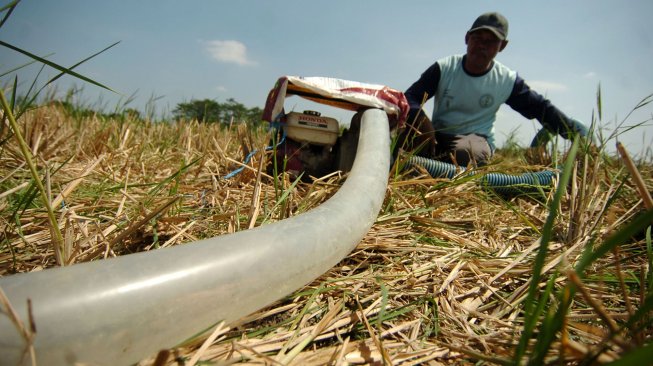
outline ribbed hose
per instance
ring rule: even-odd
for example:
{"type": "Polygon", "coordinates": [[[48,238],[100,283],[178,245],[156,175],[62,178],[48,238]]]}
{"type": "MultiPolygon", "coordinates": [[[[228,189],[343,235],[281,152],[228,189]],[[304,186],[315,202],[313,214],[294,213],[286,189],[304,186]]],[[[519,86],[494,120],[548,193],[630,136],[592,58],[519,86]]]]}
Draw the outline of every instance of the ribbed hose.
{"type": "MultiPolygon", "coordinates": [[[[554,179],[557,175],[556,171],[547,170],[536,172],[529,172],[518,175],[514,175],[501,173],[488,173],[481,177],[479,184],[483,187],[494,191],[500,194],[506,194],[510,195],[514,194],[533,193],[543,190],[548,190],[554,185],[554,179]]],[[[407,166],[420,166],[427,170],[430,175],[435,178],[451,178],[465,171],[465,168],[460,168],[452,164],[418,156],[411,156],[407,162],[407,166]]]]}
{"type": "Polygon", "coordinates": [[[417,165],[422,167],[428,171],[430,175],[434,178],[446,178],[451,179],[458,174],[464,172],[465,169],[452,164],[423,157],[419,156],[411,156],[407,162],[407,166],[413,166],[417,165]]]}
{"type": "MultiPolygon", "coordinates": [[[[543,170],[545,171],[523,173],[519,175],[513,175],[501,173],[488,173],[479,180],[482,187],[491,189],[500,194],[509,194],[532,193],[552,188],[554,181],[557,176],[556,172],[552,170],[543,170]]],[[[452,164],[417,156],[408,158],[407,167],[418,165],[426,169],[433,178],[452,178],[466,170],[464,168],[460,168],[452,164]]],[[[593,139],[587,127],[581,122],[575,119],[571,118],[567,121],[568,125],[568,130],[561,133],[564,136],[573,136],[574,134],[593,139]]],[[[535,147],[544,146],[552,140],[554,135],[547,128],[542,128],[535,136],[532,141],[530,147],[535,147]]]]}
{"type": "Polygon", "coordinates": [[[501,173],[489,173],[483,176],[480,181],[481,186],[491,189],[497,193],[511,195],[525,193],[532,193],[552,188],[554,182],[554,178],[558,175],[553,171],[546,170],[537,172],[529,172],[518,175],[512,175],[501,173]]]}

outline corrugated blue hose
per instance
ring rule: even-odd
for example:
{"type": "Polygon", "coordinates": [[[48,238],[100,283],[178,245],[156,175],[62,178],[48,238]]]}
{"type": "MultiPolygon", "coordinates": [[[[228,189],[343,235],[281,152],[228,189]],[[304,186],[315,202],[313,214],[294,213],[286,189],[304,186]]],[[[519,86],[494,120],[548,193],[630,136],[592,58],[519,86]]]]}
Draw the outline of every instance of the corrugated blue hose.
{"type": "Polygon", "coordinates": [[[513,175],[501,173],[488,173],[481,178],[480,183],[483,187],[489,188],[500,194],[506,194],[510,195],[515,194],[537,192],[541,190],[547,190],[553,187],[554,180],[557,176],[556,172],[549,170],[534,172],[529,172],[518,175],[513,175]]]}
{"type": "Polygon", "coordinates": [[[433,178],[446,178],[451,179],[455,176],[465,171],[465,169],[452,164],[423,157],[419,156],[412,156],[408,159],[407,164],[409,166],[413,166],[418,165],[426,169],[433,178]]]}
{"type": "MultiPolygon", "coordinates": [[[[536,172],[529,172],[517,175],[506,174],[502,173],[488,173],[481,177],[479,183],[482,187],[490,189],[501,194],[514,194],[533,193],[549,189],[553,186],[557,173],[551,170],[545,170],[536,172]]],[[[417,156],[411,156],[407,162],[407,166],[420,166],[427,170],[432,177],[437,178],[451,178],[465,171],[465,168],[460,168],[453,164],[417,156]]]]}

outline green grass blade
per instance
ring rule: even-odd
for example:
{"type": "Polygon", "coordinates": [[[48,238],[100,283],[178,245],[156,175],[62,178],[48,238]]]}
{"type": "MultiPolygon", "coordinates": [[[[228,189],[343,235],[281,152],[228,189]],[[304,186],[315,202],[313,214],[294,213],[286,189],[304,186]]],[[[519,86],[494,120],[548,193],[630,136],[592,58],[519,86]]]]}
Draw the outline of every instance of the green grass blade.
{"type": "MultiPolygon", "coordinates": [[[[27,96],[31,95],[31,98],[27,98],[23,101],[20,112],[15,116],[18,118],[26,111],[27,111],[30,105],[35,102],[38,97],[44,89],[66,73],[62,72],[53,77],[49,80],[40,88],[34,93],[31,92],[35,87],[38,76],[44,70],[45,63],[34,79],[26,95],[27,96]]],[[[71,70],[102,53],[111,48],[120,42],[117,42],[96,53],[78,62],[69,68],[71,70]]],[[[114,90],[108,89],[112,91],[114,90]]]]}
{"type": "Polygon", "coordinates": [[[4,93],[0,92],[0,100],[2,107],[17,140],[22,154],[26,161],[35,182],[41,195],[42,200],[47,212],[53,234],[52,242],[55,252],[60,252],[63,246],[63,236],[60,229],[44,187],[40,179],[32,158],[31,152],[21,134],[16,120],[15,119],[11,109],[6,100],[4,93]]]}
{"type": "MultiPolygon", "coordinates": [[[[75,68],[89,60],[101,54],[120,43],[120,41],[118,41],[97,52],[82,60],[73,65],[69,68],[66,70],[71,70],[75,68]]],[[[66,73],[65,71],[61,71],[63,72],[61,73],[49,80],[46,84],[46,85],[51,83],[55,81],[66,73]]],[[[84,80],[90,82],[96,85],[104,88],[108,90],[113,91],[113,90],[101,84],[97,83],[92,80],[88,79],[90,80],[84,80]]]]}
{"type": "Polygon", "coordinates": [[[533,268],[533,274],[531,278],[527,297],[524,303],[524,308],[523,312],[525,321],[525,325],[516,350],[514,356],[514,363],[519,364],[521,359],[525,355],[527,346],[533,334],[535,326],[539,318],[538,309],[536,304],[538,300],[538,288],[548,249],[548,245],[553,233],[553,228],[557,215],[558,208],[571,176],[579,144],[579,140],[575,139],[571,147],[556,189],[553,200],[550,205],[550,211],[542,231],[542,235],[540,239],[540,247],[536,255],[533,268]]]}
{"type": "Polygon", "coordinates": [[[271,216],[274,211],[285,204],[287,199],[290,194],[301,180],[302,175],[303,177],[303,172],[291,183],[290,187],[282,192],[282,195],[278,198],[276,203],[275,204],[270,210],[270,211],[265,220],[263,220],[264,222],[268,220],[271,216]]]}
{"type": "Polygon", "coordinates": [[[587,267],[617,246],[626,242],[634,235],[648,227],[653,220],[653,208],[638,216],[622,229],[610,237],[601,245],[595,248],[587,247],[575,269],[581,278],[583,273],[587,267]]]}
{"type": "MultiPolygon", "coordinates": [[[[14,67],[14,68],[1,73],[0,74],[0,78],[1,78],[14,72],[29,66],[38,62],[37,60],[32,60],[30,61],[25,63],[21,65],[14,67]]],[[[45,56],[46,58],[54,54],[50,54],[45,56]]]]}
{"type": "Polygon", "coordinates": [[[604,366],[622,366],[645,365],[650,365],[653,358],[653,343],[649,343],[643,347],[635,349],[621,357],[620,359],[610,363],[609,363],[604,366]]]}
{"type": "MultiPolygon", "coordinates": [[[[16,112],[15,117],[18,121],[22,115],[36,99],[39,93],[35,93],[30,99],[29,97],[32,93],[32,92],[36,87],[36,85],[38,78],[44,69],[46,65],[42,65],[37,74],[33,79],[28,89],[25,93],[25,97],[20,104],[20,109],[16,112]]],[[[16,82],[14,85],[13,91],[14,97],[18,88],[17,79],[16,77],[16,82]]],[[[16,109],[15,108],[12,104],[12,108],[16,109]]]]}
{"type": "Polygon", "coordinates": [[[20,1],[21,0],[15,0],[11,2],[0,8],[0,12],[2,12],[7,11],[7,12],[4,16],[0,22],[0,28],[1,28],[10,16],[13,11],[20,1]]]}
{"type": "MultiPolygon", "coordinates": [[[[650,293],[653,291],[653,249],[651,237],[651,227],[648,227],[646,234],[646,244],[648,260],[648,269],[647,278],[648,276],[647,292],[650,293]]],[[[644,284],[641,285],[644,286],[644,284]]]]}
{"type": "Polygon", "coordinates": [[[27,210],[32,204],[32,203],[36,198],[38,194],[38,190],[35,182],[33,180],[23,193],[19,194],[19,198],[15,204],[15,208],[12,213],[12,215],[17,217],[23,214],[25,210],[27,210]]]}
{"type": "MultiPolygon", "coordinates": [[[[15,106],[17,95],[16,96],[18,83],[18,78],[17,75],[14,79],[13,87],[12,89],[11,98],[9,102],[9,107],[13,110],[15,110],[15,106]]],[[[3,118],[7,118],[6,114],[3,118]]]]}
{"type": "Polygon", "coordinates": [[[156,195],[160,191],[171,182],[187,171],[190,167],[194,165],[202,159],[199,157],[189,163],[184,165],[179,169],[166,178],[155,186],[148,192],[148,196],[152,197],[156,195]]]}
{"type": "Polygon", "coordinates": [[[381,301],[380,308],[377,320],[377,327],[380,333],[382,331],[382,324],[385,319],[387,306],[388,306],[388,289],[384,282],[379,278],[376,279],[379,284],[381,289],[381,301]]]}
{"type": "Polygon", "coordinates": [[[603,120],[602,119],[602,104],[601,89],[600,82],[597,88],[597,109],[599,121],[603,120]]]}
{"type": "Polygon", "coordinates": [[[308,300],[307,300],[305,305],[300,312],[294,319],[289,327],[289,330],[295,330],[299,324],[302,319],[308,312],[315,303],[317,296],[325,292],[326,292],[327,288],[323,282],[319,287],[315,289],[310,291],[310,295],[308,300]]]}
{"type": "Polygon", "coordinates": [[[630,329],[634,329],[638,332],[642,328],[650,327],[653,322],[653,318],[650,316],[653,311],[653,293],[648,293],[648,295],[643,302],[635,312],[628,320],[625,326],[630,329]]]}
{"type": "MultiPolygon", "coordinates": [[[[67,74],[79,79],[113,92],[116,92],[108,87],[104,85],[78,73],[72,70],[72,68],[66,68],[55,63],[24,50],[5,42],[0,40],[0,45],[20,53],[62,72],[49,81],[52,82],[60,77],[65,74],[67,74]]],[[[120,42],[116,42],[99,52],[95,54],[81,62],[73,66],[75,67],[91,58],[96,56],[101,53],[118,44],[120,42]]]]}
{"type": "Polygon", "coordinates": [[[531,318],[530,321],[533,327],[537,324],[537,320],[540,318],[541,314],[545,313],[548,307],[549,310],[540,327],[540,335],[533,349],[532,356],[529,361],[529,365],[539,365],[543,364],[544,359],[548,352],[558,330],[562,323],[556,315],[559,313],[554,310],[555,308],[550,306],[548,302],[549,299],[553,293],[555,282],[557,276],[553,275],[548,279],[546,288],[541,297],[535,312],[531,318]]]}

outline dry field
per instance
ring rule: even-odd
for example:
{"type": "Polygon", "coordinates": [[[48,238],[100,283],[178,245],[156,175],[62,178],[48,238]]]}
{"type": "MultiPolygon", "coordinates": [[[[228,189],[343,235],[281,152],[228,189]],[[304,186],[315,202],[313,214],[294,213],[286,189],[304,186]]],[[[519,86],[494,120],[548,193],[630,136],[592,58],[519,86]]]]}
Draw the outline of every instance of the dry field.
{"type": "MultiPolygon", "coordinates": [[[[558,364],[600,364],[616,360],[633,351],[652,349],[651,243],[644,232],[622,234],[624,228],[646,209],[633,178],[619,157],[581,148],[573,164],[571,177],[559,201],[559,215],[547,226],[555,191],[506,198],[481,188],[473,178],[433,179],[420,170],[394,171],[389,176],[386,198],[375,225],[347,258],[304,288],[236,323],[141,361],[138,365],[245,364],[341,365],[362,364],[429,365],[454,364],[514,364],[515,359],[558,364]],[[582,261],[587,247],[602,253],[590,261],[582,261]],[[546,237],[547,249],[540,252],[540,239],[546,237]],[[534,276],[534,268],[542,268],[542,276],[534,276]]],[[[334,193],[346,177],[335,175],[310,184],[293,182],[285,176],[275,185],[271,177],[264,175],[262,189],[255,193],[254,184],[260,155],[256,155],[246,170],[230,179],[223,179],[250,150],[266,146],[266,131],[248,131],[244,125],[226,127],[194,123],[152,124],[126,119],[76,118],[53,106],[38,108],[18,120],[52,203],[65,245],[55,255],[48,216],[34,185],[24,157],[6,122],[0,131],[0,275],[5,276],[167,247],[243,230],[297,215],[319,205],[334,193]]],[[[489,170],[509,172],[541,169],[552,157],[512,151],[500,153],[489,170]]],[[[649,164],[636,165],[647,187],[653,187],[653,170],[649,164]]]]}

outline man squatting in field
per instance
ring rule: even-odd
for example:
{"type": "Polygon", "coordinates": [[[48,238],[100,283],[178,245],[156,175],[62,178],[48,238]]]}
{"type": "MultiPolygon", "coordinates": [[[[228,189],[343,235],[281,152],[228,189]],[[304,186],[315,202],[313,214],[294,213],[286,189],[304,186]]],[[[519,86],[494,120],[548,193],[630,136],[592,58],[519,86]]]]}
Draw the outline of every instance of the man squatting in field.
{"type": "Polygon", "coordinates": [[[578,133],[583,136],[587,135],[587,129],[582,123],[565,115],[548,100],[531,89],[517,73],[494,59],[507,46],[508,22],[501,14],[494,12],[480,15],[465,36],[466,54],[449,56],[438,60],[423,73],[420,78],[409,87],[405,93],[410,109],[407,127],[400,138],[398,145],[408,149],[416,149],[419,155],[464,166],[469,164],[484,165],[490,160],[495,149],[494,134],[494,124],[499,107],[505,103],[528,119],[537,119],[546,129],[567,139],[578,133]],[[421,106],[431,97],[435,97],[432,121],[427,117],[421,106]]]}

